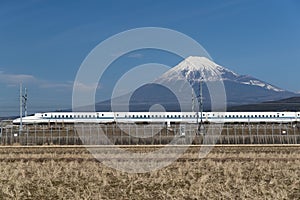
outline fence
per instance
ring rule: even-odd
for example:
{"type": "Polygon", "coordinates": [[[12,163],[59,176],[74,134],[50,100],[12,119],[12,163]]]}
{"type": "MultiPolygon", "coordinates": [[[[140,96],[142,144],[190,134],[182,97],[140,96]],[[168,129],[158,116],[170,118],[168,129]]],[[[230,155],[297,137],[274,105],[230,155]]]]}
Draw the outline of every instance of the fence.
{"type": "Polygon", "coordinates": [[[0,145],[12,145],[16,144],[25,145],[78,145],[82,144],[91,145],[105,145],[109,144],[130,145],[155,144],[235,144],[300,144],[300,125],[291,123],[289,124],[226,124],[222,125],[218,124],[204,124],[204,131],[199,133],[199,128],[197,124],[172,124],[169,128],[164,124],[87,124],[65,125],[31,125],[23,126],[22,130],[18,129],[21,127],[8,124],[1,124],[0,135],[0,145]]]}

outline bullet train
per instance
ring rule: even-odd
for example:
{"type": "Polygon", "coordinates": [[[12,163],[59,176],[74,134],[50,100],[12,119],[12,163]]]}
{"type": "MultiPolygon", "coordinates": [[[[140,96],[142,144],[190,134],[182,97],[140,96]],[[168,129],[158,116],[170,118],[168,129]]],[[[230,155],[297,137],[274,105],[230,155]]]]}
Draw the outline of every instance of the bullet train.
{"type": "MultiPolygon", "coordinates": [[[[22,124],[38,124],[61,123],[164,123],[168,124],[175,123],[196,123],[202,121],[205,123],[266,123],[270,122],[277,123],[281,123],[300,122],[300,112],[202,112],[202,117],[200,112],[48,112],[44,113],[37,113],[31,116],[22,117],[22,124]]],[[[15,124],[20,124],[20,117],[12,121],[15,124]]]]}

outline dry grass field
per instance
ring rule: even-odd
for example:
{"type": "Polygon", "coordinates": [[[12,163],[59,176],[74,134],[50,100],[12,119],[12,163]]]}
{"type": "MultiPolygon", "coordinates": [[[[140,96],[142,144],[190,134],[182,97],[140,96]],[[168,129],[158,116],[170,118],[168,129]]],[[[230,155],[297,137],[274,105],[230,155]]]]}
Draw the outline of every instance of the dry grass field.
{"type": "MultiPolygon", "coordinates": [[[[97,161],[83,147],[61,147],[57,146],[27,147],[12,147],[0,147],[0,199],[300,199],[300,146],[217,146],[203,159],[198,158],[199,147],[190,147],[177,161],[162,169],[146,173],[132,174],[112,169],[97,161]]],[[[151,151],[159,147],[123,147],[127,150],[142,152],[151,151]]],[[[105,148],[100,148],[98,152],[106,152],[105,148]]]]}

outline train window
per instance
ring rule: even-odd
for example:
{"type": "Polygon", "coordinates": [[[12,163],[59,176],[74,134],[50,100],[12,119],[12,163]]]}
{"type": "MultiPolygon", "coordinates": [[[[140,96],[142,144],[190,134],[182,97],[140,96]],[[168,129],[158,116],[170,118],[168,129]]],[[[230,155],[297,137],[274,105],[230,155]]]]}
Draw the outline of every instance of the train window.
{"type": "Polygon", "coordinates": [[[167,118],[169,118],[169,115],[167,115],[167,118]]]}
{"type": "Polygon", "coordinates": [[[281,115],[284,116],[284,114],[281,115]]]}
{"type": "Polygon", "coordinates": [[[101,115],[104,116],[104,114],[101,115]]]}

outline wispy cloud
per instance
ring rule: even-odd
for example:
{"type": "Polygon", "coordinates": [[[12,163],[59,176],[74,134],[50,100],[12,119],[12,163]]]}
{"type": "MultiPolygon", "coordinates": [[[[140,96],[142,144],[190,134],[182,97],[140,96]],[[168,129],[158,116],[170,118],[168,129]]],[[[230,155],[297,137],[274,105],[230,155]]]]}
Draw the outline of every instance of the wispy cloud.
{"type": "Polygon", "coordinates": [[[19,86],[20,82],[21,83],[29,85],[33,85],[33,84],[39,87],[40,88],[58,88],[71,89],[73,86],[73,82],[71,81],[61,82],[45,80],[42,80],[32,75],[28,74],[15,74],[5,73],[4,71],[0,71],[0,83],[5,85],[9,87],[14,87],[19,86]]]}
{"type": "Polygon", "coordinates": [[[55,82],[43,81],[43,82],[40,86],[40,88],[72,88],[73,86],[73,82],[69,81],[60,83],[59,82],[55,82]]]}
{"type": "Polygon", "coordinates": [[[74,89],[75,89],[81,92],[90,92],[95,90],[96,89],[100,89],[101,87],[101,86],[97,84],[99,83],[88,83],[90,84],[79,82],[75,82],[74,85],[74,89]]]}
{"type": "Polygon", "coordinates": [[[33,83],[38,81],[34,76],[26,74],[10,74],[3,72],[5,71],[0,71],[0,83],[3,83],[9,85],[18,85],[20,83],[33,83]]]}

